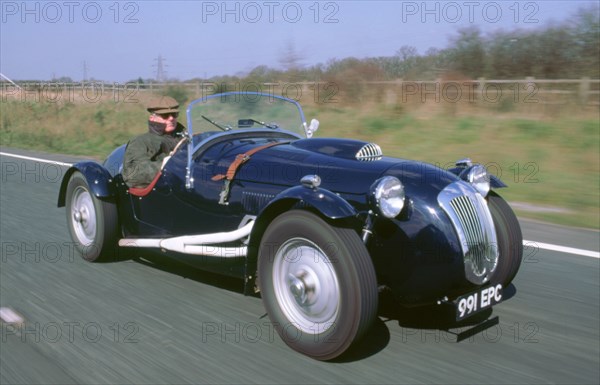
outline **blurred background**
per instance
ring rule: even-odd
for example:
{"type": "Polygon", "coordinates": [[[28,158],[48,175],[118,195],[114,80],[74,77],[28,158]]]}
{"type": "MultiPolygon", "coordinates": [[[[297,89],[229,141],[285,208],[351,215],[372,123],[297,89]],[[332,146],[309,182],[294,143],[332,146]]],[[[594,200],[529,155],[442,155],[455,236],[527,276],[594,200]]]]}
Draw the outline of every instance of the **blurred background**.
{"type": "Polygon", "coordinates": [[[585,1],[445,2],[370,1],[268,2],[2,2],[0,69],[2,98],[0,145],[104,158],[111,150],[146,129],[144,102],[153,94],[169,94],[183,105],[194,99],[221,91],[259,91],[285,95],[303,104],[307,118],[318,118],[322,124],[317,136],[350,137],[379,143],[386,155],[427,161],[448,169],[460,158],[470,157],[510,185],[503,194],[514,203],[520,215],[563,224],[599,228],[600,168],[600,28],[598,3],[585,1]]]}

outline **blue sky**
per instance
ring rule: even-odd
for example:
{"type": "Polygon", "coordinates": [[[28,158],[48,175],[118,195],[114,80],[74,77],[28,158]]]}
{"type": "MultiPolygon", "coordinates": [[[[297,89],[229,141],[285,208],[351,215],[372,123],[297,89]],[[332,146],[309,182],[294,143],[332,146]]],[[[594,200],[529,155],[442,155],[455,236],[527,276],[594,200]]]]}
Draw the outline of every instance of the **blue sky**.
{"type": "Polygon", "coordinates": [[[139,77],[152,78],[156,76],[156,57],[162,55],[168,77],[181,80],[219,75],[245,73],[259,64],[279,68],[286,52],[291,45],[305,66],[348,57],[392,56],[403,45],[415,46],[421,55],[430,47],[444,48],[459,28],[477,24],[484,33],[496,30],[533,29],[564,21],[580,7],[598,2],[589,1],[373,1],[196,1],[1,1],[0,5],[0,72],[12,79],[30,79],[49,80],[54,77],[68,76],[77,81],[82,81],[86,62],[88,77],[104,81],[125,82],[139,77]]]}

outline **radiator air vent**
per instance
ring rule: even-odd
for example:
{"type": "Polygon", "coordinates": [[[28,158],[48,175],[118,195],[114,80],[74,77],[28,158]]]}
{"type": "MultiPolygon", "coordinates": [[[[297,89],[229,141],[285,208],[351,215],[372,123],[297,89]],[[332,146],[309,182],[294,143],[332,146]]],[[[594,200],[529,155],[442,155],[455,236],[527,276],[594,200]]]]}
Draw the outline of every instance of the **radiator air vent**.
{"type": "Polygon", "coordinates": [[[360,161],[373,161],[380,160],[383,155],[381,148],[376,144],[372,143],[368,143],[361,148],[356,154],[356,159],[360,161]]]}

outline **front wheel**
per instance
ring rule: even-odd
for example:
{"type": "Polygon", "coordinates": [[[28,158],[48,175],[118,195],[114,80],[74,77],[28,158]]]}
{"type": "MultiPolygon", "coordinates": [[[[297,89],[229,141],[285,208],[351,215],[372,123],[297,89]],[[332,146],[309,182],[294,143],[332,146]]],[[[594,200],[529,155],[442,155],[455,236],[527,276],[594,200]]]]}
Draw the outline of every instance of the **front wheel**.
{"type": "Polygon", "coordinates": [[[75,172],[71,177],[68,183],[66,193],[66,213],[68,226],[71,237],[75,243],[75,247],[84,259],[91,262],[105,260],[115,257],[117,253],[117,244],[118,224],[116,203],[101,200],[93,195],[84,176],[79,172],[75,172]]]}
{"type": "Polygon", "coordinates": [[[494,192],[490,192],[488,196],[488,204],[493,220],[497,235],[498,249],[499,255],[497,267],[491,278],[491,283],[496,284],[501,283],[505,288],[511,283],[519,270],[522,259],[523,249],[523,240],[520,226],[516,216],[506,201],[494,192]]]}
{"type": "Polygon", "coordinates": [[[292,210],[277,217],[268,227],[261,241],[258,264],[259,284],[264,305],[274,327],[285,343],[295,350],[318,360],[330,360],[342,354],[369,329],[376,316],[378,301],[376,276],[368,251],[356,232],[350,229],[332,226],[313,213],[300,210],[292,210]]]}

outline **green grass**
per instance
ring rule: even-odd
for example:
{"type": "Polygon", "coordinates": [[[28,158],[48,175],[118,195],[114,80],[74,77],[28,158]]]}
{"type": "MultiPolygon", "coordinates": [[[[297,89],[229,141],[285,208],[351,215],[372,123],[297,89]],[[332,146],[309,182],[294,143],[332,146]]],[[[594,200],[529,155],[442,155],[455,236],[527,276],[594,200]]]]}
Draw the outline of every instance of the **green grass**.
{"type": "MultiPolygon", "coordinates": [[[[316,116],[321,122],[317,137],[347,137],[378,143],[388,156],[419,160],[450,168],[459,158],[469,157],[475,162],[486,165],[489,171],[501,178],[510,187],[499,192],[508,200],[566,209],[564,213],[552,213],[520,211],[519,215],[551,222],[599,229],[600,153],[600,122],[597,112],[589,114],[565,113],[549,118],[531,113],[525,114],[514,111],[503,113],[460,108],[449,113],[438,107],[413,109],[408,106],[389,108],[374,106],[347,106],[338,103],[330,105],[309,105],[304,108],[308,120],[316,116]]],[[[128,141],[131,137],[146,131],[146,113],[141,103],[27,103],[9,100],[2,101],[0,121],[0,145],[93,157],[101,159],[107,156],[115,147],[128,141]]]]}

